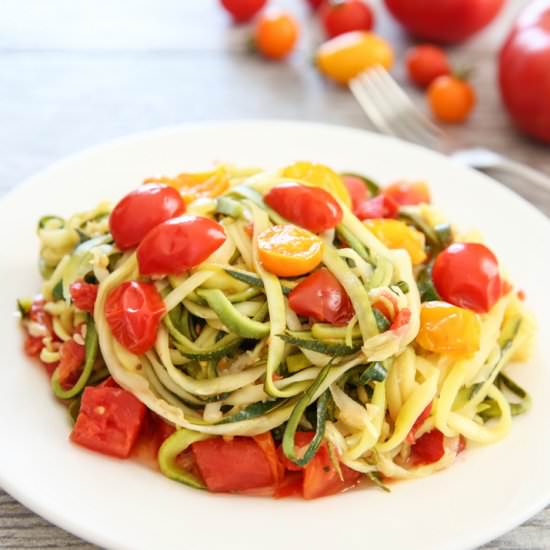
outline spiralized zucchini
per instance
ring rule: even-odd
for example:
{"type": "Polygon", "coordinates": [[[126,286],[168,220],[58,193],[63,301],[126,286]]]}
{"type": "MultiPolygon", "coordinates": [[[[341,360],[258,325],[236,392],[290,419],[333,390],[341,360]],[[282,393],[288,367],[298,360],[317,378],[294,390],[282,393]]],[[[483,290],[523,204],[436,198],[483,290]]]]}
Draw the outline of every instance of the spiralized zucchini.
{"type": "MultiPolygon", "coordinates": [[[[48,338],[40,359],[52,364],[60,359],[59,342],[69,341],[85,317],[72,306],[69,286],[77,279],[88,278],[100,285],[94,311],[87,321],[86,366],[73,389],[62,388],[55,373],[53,388],[60,399],[76,398],[105,365],[115,381],[180,430],[161,449],[161,470],[169,477],[200,488],[201,481],[177,469],[174,457],[191,443],[213,436],[253,436],[278,428],[285,428],[282,446],[289,459],[304,466],[326,440],[344,465],[372,477],[415,478],[449,466],[458,454],[458,439],[490,444],[506,436],[511,427],[512,416],[528,409],[529,396],[502,373],[514,356],[523,358],[534,333],[534,322],[514,293],[506,294],[486,315],[480,315],[480,347],[470,356],[429,353],[417,344],[426,271],[413,266],[406,250],[389,249],[340,201],[344,217],[336,230],[324,232],[322,265],[343,285],[356,313],[348,323],[339,326],[302,319],[289,306],[288,295],[302,278],[280,278],[264,268],[256,244],[259,233],[286,220],[263,204],[262,194],[286,179],[277,174],[226,168],[230,183],[226,193],[208,205],[190,203],[188,210],[215,218],[225,229],[227,241],[202,264],[181,275],[154,279],[167,308],[153,348],[140,357],[123,348],[113,336],[105,315],[105,302],[110,292],[124,282],[140,278],[135,252],[119,252],[109,233],[107,203],[67,219],[48,216],[39,222],[44,296],[48,313],[52,316],[56,342],[48,338]],[[412,442],[435,428],[445,436],[445,453],[438,461],[424,466],[408,462],[412,442]],[[295,455],[294,433],[305,426],[313,427],[316,435],[304,455],[295,455]],[[408,313],[404,323],[393,327],[392,320],[405,309],[408,313]]],[[[403,219],[426,233],[429,246],[436,247],[444,217],[431,205],[404,211],[403,219]]],[[[27,319],[28,332],[40,336],[40,329],[27,319]]]]}

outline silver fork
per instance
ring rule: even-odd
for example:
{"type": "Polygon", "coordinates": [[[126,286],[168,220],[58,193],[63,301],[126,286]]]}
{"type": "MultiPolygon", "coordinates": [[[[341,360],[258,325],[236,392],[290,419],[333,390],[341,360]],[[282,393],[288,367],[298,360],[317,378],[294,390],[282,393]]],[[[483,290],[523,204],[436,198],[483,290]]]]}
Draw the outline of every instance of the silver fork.
{"type": "MultiPolygon", "coordinates": [[[[383,67],[376,66],[360,74],[349,82],[349,88],[371,122],[380,132],[439,150],[446,137],[443,130],[437,126],[416,107],[404,91],[383,67]]],[[[483,148],[456,150],[449,156],[454,160],[470,167],[482,170],[494,169],[516,175],[541,188],[550,191],[550,179],[540,172],[522,164],[508,159],[493,151],[483,148]]]]}

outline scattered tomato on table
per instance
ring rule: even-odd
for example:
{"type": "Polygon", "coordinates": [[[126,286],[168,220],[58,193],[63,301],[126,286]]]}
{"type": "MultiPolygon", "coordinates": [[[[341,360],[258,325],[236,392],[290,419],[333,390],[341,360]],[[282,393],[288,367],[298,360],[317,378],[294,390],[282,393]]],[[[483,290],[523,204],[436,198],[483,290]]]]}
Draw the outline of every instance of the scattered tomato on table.
{"type": "Polygon", "coordinates": [[[385,0],[385,4],[391,13],[409,32],[422,39],[442,43],[457,43],[465,40],[489,24],[499,12],[505,0],[385,0]]]}
{"type": "Polygon", "coordinates": [[[320,16],[326,35],[331,38],[344,33],[354,31],[368,31],[372,29],[374,24],[374,16],[372,10],[366,3],[361,0],[325,0],[320,9],[320,16]]]}
{"type": "Polygon", "coordinates": [[[296,44],[300,34],[298,22],[292,15],[284,12],[271,12],[263,15],[258,19],[255,30],[254,37],[254,43],[257,50],[264,56],[270,59],[277,60],[282,59],[291,53],[296,44]]]}
{"type": "Polygon", "coordinates": [[[355,31],[343,34],[331,39],[320,46],[317,52],[317,65],[322,74],[341,84],[346,84],[353,78],[363,71],[376,65],[380,65],[389,70],[393,64],[394,58],[393,50],[387,41],[375,34],[370,32],[355,31]]]}
{"type": "Polygon", "coordinates": [[[475,105],[476,101],[476,94],[471,84],[466,80],[454,76],[444,75],[435,79],[430,85],[427,91],[428,102],[433,114],[438,120],[448,123],[462,123],[467,119],[475,105]]]}
{"type": "Polygon", "coordinates": [[[422,44],[411,48],[407,51],[406,58],[406,64],[409,77],[416,85],[422,88],[429,86],[433,80],[442,75],[447,75],[451,72],[449,61],[445,52],[440,47],[429,44],[422,44]]]}
{"type": "Polygon", "coordinates": [[[539,0],[529,4],[516,23],[500,52],[499,71],[500,89],[504,103],[513,120],[521,130],[538,139],[550,143],[550,0],[539,0]]]}
{"type": "Polygon", "coordinates": [[[319,9],[323,2],[323,0],[306,0],[307,3],[313,11],[315,11],[319,9]]]}
{"type": "Polygon", "coordinates": [[[220,0],[222,5],[231,15],[236,22],[245,22],[251,20],[266,4],[268,0],[220,0]]]}

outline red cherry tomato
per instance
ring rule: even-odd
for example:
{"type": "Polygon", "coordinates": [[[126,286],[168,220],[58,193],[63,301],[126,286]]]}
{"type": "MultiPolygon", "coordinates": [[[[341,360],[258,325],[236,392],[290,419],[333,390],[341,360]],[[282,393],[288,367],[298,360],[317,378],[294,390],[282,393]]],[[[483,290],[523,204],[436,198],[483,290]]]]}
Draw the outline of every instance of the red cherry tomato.
{"type": "Polygon", "coordinates": [[[267,487],[275,483],[270,462],[262,449],[252,437],[236,437],[229,441],[219,437],[192,443],[192,450],[201,476],[209,490],[213,492],[233,492],[262,487],[267,487]]]}
{"type": "Polygon", "coordinates": [[[320,16],[327,36],[331,38],[344,33],[354,31],[368,31],[372,29],[374,22],[374,17],[372,11],[369,6],[360,0],[340,0],[336,2],[332,0],[326,0],[321,7],[320,16]]]}
{"type": "Polygon", "coordinates": [[[340,206],[330,193],[318,187],[312,187],[293,182],[285,182],[274,187],[265,195],[264,199],[266,203],[284,218],[313,232],[318,233],[335,227],[342,220],[342,211],[340,206]]]}
{"type": "Polygon", "coordinates": [[[180,274],[201,263],[206,259],[225,242],[226,236],[222,226],[216,222],[207,218],[191,215],[186,215],[165,222],[154,228],[143,240],[137,250],[137,258],[141,275],[157,275],[180,274]]]}
{"type": "Polygon", "coordinates": [[[429,404],[422,412],[416,420],[414,424],[406,438],[407,443],[411,444],[411,445],[415,443],[416,437],[416,432],[421,428],[423,424],[430,415],[431,413],[433,404],[429,402],[429,404]]]}
{"type": "Polygon", "coordinates": [[[62,343],[60,350],[60,360],[57,369],[60,384],[64,387],[71,387],[76,381],[83,365],[85,357],[85,350],[84,346],[79,344],[72,339],[62,343]]]}
{"type": "Polygon", "coordinates": [[[505,43],[500,53],[499,79],[501,92],[504,103],[511,116],[520,129],[534,137],[550,143],[550,1],[540,0],[529,4],[519,19],[505,43]]]}
{"type": "Polygon", "coordinates": [[[268,0],[220,0],[222,5],[231,15],[236,22],[245,22],[251,19],[264,7],[268,0]]]}
{"type": "Polygon", "coordinates": [[[369,193],[368,189],[363,180],[359,177],[351,175],[345,175],[341,177],[346,187],[351,198],[352,206],[352,210],[355,214],[357,208],[365,201],[369,198],[369,193]]]}
{"type": "Polygon", "coordinates": [[[71,284],[69,289],[72,301],[76,308],[89,313],[93,313],[93,312],[98,290],[98,285],[87,283],[81,279],[71,284]]]}
{"type": "Polygon", "coordinates": [[[477,243],[454,243],[438,255],[433,267],[432,276],[435,287],[442,299],[454,305],[480,313],[487,313],[502,295],[502,285],[497,258],[485,245],[477,243]]]}
{"type": "Polygon", "coordinates": [[[296,286],[290,293],[288,298],[290,308],[299,315],[312,318],[317,321],[340,325],[348,323],[355,313],[350,299],[345,290],[335,277],[326,269],[322,268],[310,275],[296,286]]]}
{"type": "Polygon", "coordinates": [[[439,76],[450,74],[450,65],[446,53],[439,47],[427,44],[411,47],[407,52],[406,59],[406,65],[410,79],[417,85],[423,88],[427,87],[429,84],[439,76]]]}
{"type": "Polygon", "coordinates": [[[105,305],[105,316],[113,335],[120,344],[133,353],[139,355],[151,349],[155,342],[161,318],[166,310],[163,300],[153,284],[134,281],[129,281],[112,290],[107,297],[105,305]]]}
{"type": "Polygon", "coordinates": [[[25,352],[32,357],[38,357],[44,347],[43,339],[46,336],[50,336],[54,335],[51,315],[45,311],[44,306],[46,302],[41,296],[37,296],[33,301],[29,315],[30,320],[42,326],[45,332],[45,336],[32,336],[31,334],[27,334],[25,339],[24,346],[25,352]]]}
{"type": "Polygon", "coordinates": [[[122,251],[137,246],[152,228],[167,220],[180,215],[185,211],[185,204],[178,191],[166,185],[154,183],[143,185],[127,195],[116,205],[111,214],[109,222],[111,232],[116,244],[122,251]]]}
{"type": "Polygon", "coordinates": [[[324,0],[307,0],[307,2],[312,10],[316,11],[322,5],[323,1],[324,0]]]}
{"type": "Polygon", "coordinates": [[[436,429],[434,429],[420,437],[411,448],[411,459],[414,464],[431,464],[441,459],[444,454],[444,437],[443,433],[436,429]]]}
{"type": "Polygon", "coordinates": [[[386,218],[395,218],[399,211],[399,204],[390,196],[382,194],[362,202],[354,211],[354,213],[360,220],[386,218]]]}
{"type": "Polygon", "coordinates": [[[80,411],[70,437],[73,442],[97,452],[121,458],[127,458],[131,451],[140,431],[147,408],[131,393],[120,388],[104,387],[87,387],[82,396],[80,411]]]}
{"type": "Polygon", "coordinates": [[[394,17],[411,33],[426,40],[444,43],[452,43],[461,42],[481,29],[491,22],[504,4],[504,0],[424,0],[420,1],[404,0],[385,0],[386,5],[394,17]]]}
{"type": "Polygon", "coordinates": [[[423,203],[430,203],[431,201],[430,191],[426,183],[421,181],[399,181],[390,185],[383,190],[384,195],[391,198],[400,205],[415,205],[423,203]]]}

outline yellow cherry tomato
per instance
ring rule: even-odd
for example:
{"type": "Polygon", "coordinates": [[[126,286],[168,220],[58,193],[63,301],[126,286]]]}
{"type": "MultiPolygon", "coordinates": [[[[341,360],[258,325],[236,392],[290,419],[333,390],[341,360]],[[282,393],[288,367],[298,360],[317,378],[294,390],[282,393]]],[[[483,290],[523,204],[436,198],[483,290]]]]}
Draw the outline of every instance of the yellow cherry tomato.
{"type": "Polygon", "coordinates": [[[409,253],[412,263],[416,265],[425,261],[427,257],[425,250],[425,238],[422,233],[401,221],[392,219],[372,219],[364,222],[367,228],[381,241],[390,249],[404,249],[409,253]]]}
{"type": "Polygon", "coordinates": [[[217,197],[225,192],[229,187],[229,177],[227,171],[223,166],[216,169],[205,172],[185,173],[181,173],[172,178],[168,177],[148,178],[145,182],[150,182],[163,183],[179,190],[184,202],[188,204],[199,199],[205,199],[217,197]]]}
{"type": "Polygon", "coordinates": [[[422,303],[420,318],[421,322],[420,329],[415,341],[426,350],[437,353],[471,354],[480,348],[480,322],[478,316],[472,311],[451,305],[445,302],[434,301],[422,303]]]}
{"type": "Polygon", "coordinates": [[[364,70],[379,64],[388,70],[392,66],[394,58],[393,50],[387,42],[376,34],[368,32],[355,31],[340,35],[322,44],[317,53],[317,62],[320,72],[338,83],[345,84],[364,70]]]}
{"type": "Polygon", "coordinates": [[[310,272],[318,266],[322,259],[323,243],[321,239],[309,231],[291,224],[273,226],[265,230],[258,235],[257,244],[260,259],[265,269],[279,276],[299,276],[310,272]]]}
{"type": "Polygon", "coordinates": [[[348,191],[341,177],[329,167],[322,164],[316,164],[304,161],[299,161],[282,169],[281,174],[285,178],[302,180],[303,181],[324,189],[329,192],[348,206],[351,206],[351,199],[348,191]]]}

